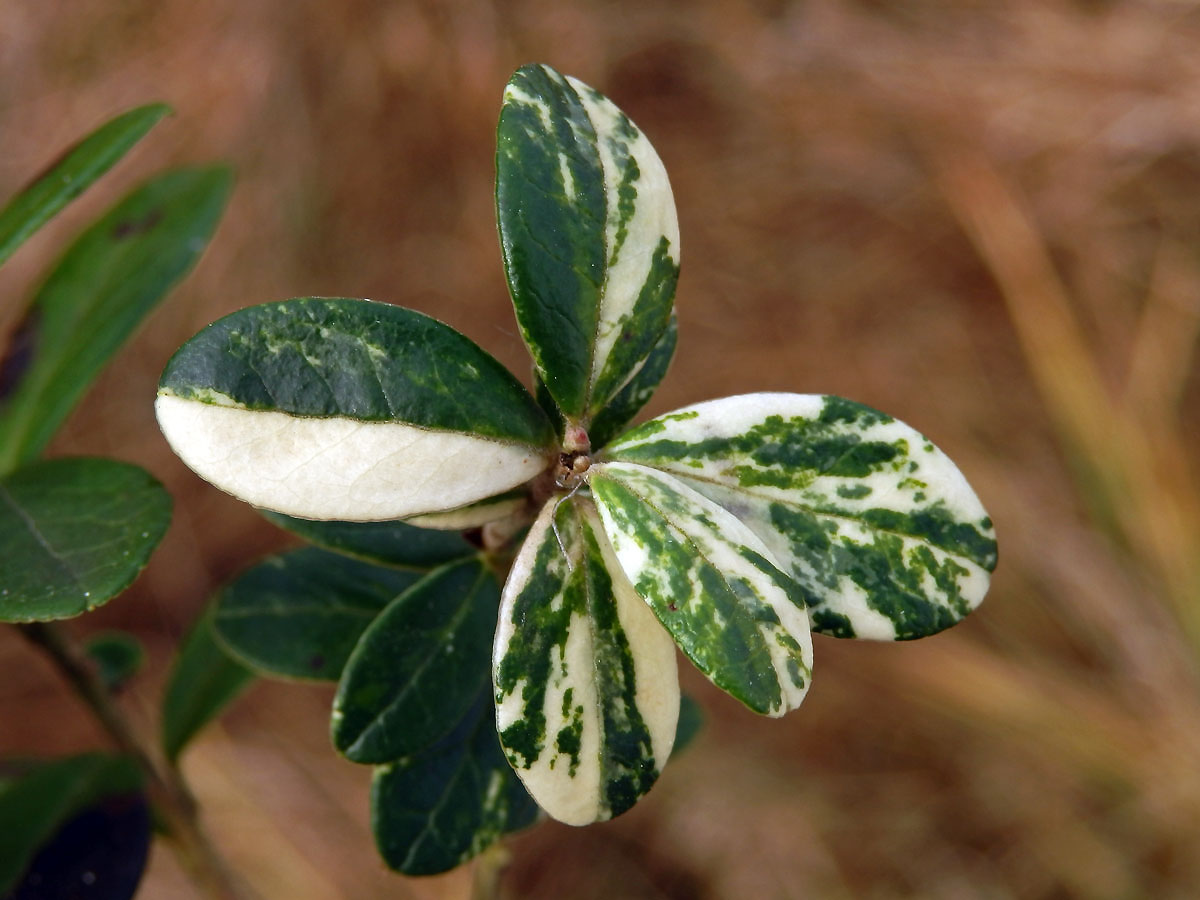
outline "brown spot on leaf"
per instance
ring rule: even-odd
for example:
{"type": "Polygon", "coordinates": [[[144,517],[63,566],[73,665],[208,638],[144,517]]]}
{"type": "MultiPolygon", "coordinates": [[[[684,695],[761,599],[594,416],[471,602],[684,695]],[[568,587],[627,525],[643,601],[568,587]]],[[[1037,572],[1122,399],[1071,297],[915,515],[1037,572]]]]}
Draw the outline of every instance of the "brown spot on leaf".
{"type": "Polygon", "coordinates": [[[0,359],[0,400],[4,399],[14,392],[21,379],[32,363],[41,315],[37,307],[28,310],[15,330],[5,353],[0,359]]]}
{"type": "Polygon", "coordinates": [[[119,240],[147,232],[162,221],[164,214],[161,209],[153,209],[140,218],[128,220],[119,223],[113,228],[112,236],[119,240]]]}

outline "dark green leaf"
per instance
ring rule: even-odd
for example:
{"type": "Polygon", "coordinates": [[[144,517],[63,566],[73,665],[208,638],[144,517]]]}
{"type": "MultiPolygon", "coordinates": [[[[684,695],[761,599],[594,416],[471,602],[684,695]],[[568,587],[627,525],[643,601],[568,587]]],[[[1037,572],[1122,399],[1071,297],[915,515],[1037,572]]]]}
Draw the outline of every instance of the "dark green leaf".
{"type": "Polygon", "coordinates": [[[218,639],[242,661],[262,674],[302,679],[338,680],[349,656],[365,629],[387,605],[421,578],[421,574],[382,567],[311,547],[272,557],[246,572],[219,593],[214,621],[218,639]]]}
{"type": "Polygon", "coordinates": [[[128,758],[96,753],[91,753],[37,765],[32,771],[0,786],[0,896],[5,896],[18,882],[39,848],[53,836],[72,816],[107,797],[135,793],[141,788],[141,775],[135,763],[128,758]]]}
{"type": "Polygon", "coordinates": [[[167,758],[174,763],[187,744],[205,725],[220,715],[253,679],[253,673],[230,656],[215,639],[213,624],[213,610],[211,606],[198,620],[181,647],[170,676],[163,703],[162,724],[162,744],[167,758]]]}
{"type": "Polygon", "coordinates": [[[196,335],[175,354],[163,375],[157,406],[159,423],[176,453],[203,478],[256,506],[310,519],[382,521],[457,508],[514,488],[546,469],[554,430],[531,395],[500,363],[456,330],[420,313],[386,304],[359,300],[306,298],[253,307],[228,316],[196,335]]]}
{"type": "Polygon", "coordinates": [[[263,510],[264,516],[277,525],[323,548],[367,561],[405,568],[427,569],[475,553],[477,549],[457,533],[420,528],[398,521],[370,522],[321,521],[296,518],[263,510]]]}
{"type": "Polygon", "coordinates": [[[371,793],[371,820],[377,846],[388,867],[409,875],[431,875],[451,870],[484,850],[502,835],[530,825],[539,811],[509,766],[497,741],[489,686],[484,686],[467,712],[449,735],[424,751],[376,770],[371,793]]]}
{"type": "Polygon", "coordinates": [[[152,104],[133,109],[110,120],[67,151],[41,175],[13,198],[0,213],[0,264],[7,260],[22,243],[114,165],[159,121],[171,111],[164,104],[152,104]]]}
{"type": "Polygon", "coordinates": [[[140,467],[111,460],[76,458],[34,463],[0,479],[0,559],[6,561],[0,579],[0,621],[23,622],[70,617],[99,606],[127,588],[147,562],[170,522],[171,499],[161,485],[140,467]]]}
{"type": "Polygon", "coordinates": [[[690,745],[702,729],[705,723],[704,711],[696,701],[685,693],[680,696],[680,707],[678,723],[672,753],[676,755],[690,745]]]}
{"type": "Polygon", "coordinates": [[[145,316],[197,260],[215,228],[230,189],[231,175],[224,167],[177,171],[155,178],[133,192],[88,230],[68,249],[38,293],[21,326],[29,359],[24,375],[0,386],[0,474],[38,455],[102,367],[145,316]]]}
{"type": "Polygon", "coordinates": [[[672,314],[668,327],[642,366],[624,387],[597,413],[588,430],[592,450],[599,450],[620,433],[649,400],[666,374],[675,352],[678,337],[677,318],[672,314]]]}
{"type": "Polygon", "coordinates": [[[519,324],[539,374],[560,409],[575,423],[583,424],[619,390],[660,339],[670,315],[678,273],[679,241],[675,210],[665,170],[649,142],[623,112],[592,88],[540,64],[518,69],[506,88],[497,137],[497,210],[505,269],[519,324]]]}
{"type": "Polygon", "coordinates": [[[356,763],[385,763],[422,750],[447,733],[458,722],[488,677],[489,655],[499,602],[499,588],[493,575],[478,558],[447,565],[431,573],[399,597],[367,628],[345,667],[334,704],[331,729],[334,747],[356,763]]]}
{"type": "Polygon", "coordinates": [[[97,667],[101,678],[110,690],[118,690],[140,670],[145,660],[145,652],[140,642],[131,634],[120,631],[108,631],[93,636],[86,644],[85,651],[97,667]]]}

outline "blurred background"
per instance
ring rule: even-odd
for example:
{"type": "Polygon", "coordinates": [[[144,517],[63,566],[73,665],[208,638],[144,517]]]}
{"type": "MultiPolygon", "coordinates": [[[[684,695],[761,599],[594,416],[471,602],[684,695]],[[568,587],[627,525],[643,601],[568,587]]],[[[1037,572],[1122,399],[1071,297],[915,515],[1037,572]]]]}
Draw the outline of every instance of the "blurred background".
{"type": "MultiPolygon", "coordinates": [[[[156,431],[151,406],[158,375],[173,349],[212,319],[246,305],[300,295],[368,297],[421,309],[461,329],[526,378],[528,362],[507,301],[493,218],[494,129],[504,82],[520,63],[543,60],[598,87],[628,112],[654,142],[672,178],[681,226],[680,352],[647,415],[708,398],[759,390],[838,393],[886,410],[927,434],[961,465],[996,521],[1002,557],[988,601],[959,628],[919,643],[884,645],[817,639],[815,684],[803,708],[780,721],[758,719],[687,670],[683,682],[708,713],[708,727],[636,809],[614,822],[579,830],[548,822],[512,841],[506,895],[537,898],[1179,898],[1200,896],[1200,509],[1191,466],[1200,400],[1192,353],[1200,323],[1200,10],[1173,0],[670,2],[209,0],[0,3],[0,195],[8,196],[87,130],[133,104],[164,99],[178,110],[116,170],[12,259],[0,284],[0,340],[61,243],[137,181],[164,165],[225,159],[239,172],[233,202],[208,255],[109,368],[53,447],[53,453],[112,455],[148,466],[176,496],[175,524],[146,572],[127,594],[69,627],[81,637],[105,627],[130,628],[150,645],[153,664],[123,701],[150,730],[170,651],[220,583],[290,538],[184,470],[156,431]]],[[[369,770],[337,759],[326,739],[331,688],[260,682],[184,759],[212,832],[232,863],[264,898],[465,897],[469,872],[410,882],[384,871],[366,829],[369,770]]],[[[80,751],[104,740],[52,670],[12,633],[0,632],[0,754],[80,751]]],[[[141,897],[194,897],[171,854],[157,847],[141,897]]]]}

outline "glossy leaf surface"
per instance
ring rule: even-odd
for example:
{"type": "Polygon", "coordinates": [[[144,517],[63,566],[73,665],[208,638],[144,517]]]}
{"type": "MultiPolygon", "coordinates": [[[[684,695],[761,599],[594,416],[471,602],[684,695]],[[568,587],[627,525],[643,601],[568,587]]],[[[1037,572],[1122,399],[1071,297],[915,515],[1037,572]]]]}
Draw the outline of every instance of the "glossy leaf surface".
{"type": "Polygon", "coordinates": [[[168,760],[175,761],[189,742],[210,722],[219,716],[225,709],[253,680],[253,673],[230,655],[216,640],[213,627],[213,612],[210,607],[197,621],[181,646],[170,675],[163,703],[162,718],[162,745],[168,760]]]}
{"type": "Polygon", "coordinates": [[[666,470],[739,517],[803,588],[814,630],[835,636],[889,640],[919,638],[951,626],[980,604],[996,561],[996,544],[991,520],[961,473],[939,449],[910,427],[870,408],[837,397],[765,393],[726,398],[692,406],[640,425],[609,448],[611,456],[666,470]]]}
{"type": "Polygon", "coordinates": [[[387,763],[423,750],[447,733],[462,717],[487,677],[487,660],[499,602],[499,588],[492,572],[476,557],[438,568],[394,600],[366,629],[345,667],[334,702],[331,731],[334,747],[352,761],[363,763],[387,763]]]}
{"type": "Polygon", "coordinates": [[[159,121],[171,111],[164,104],[150,104],[130,110],[105,123],[67,151],[41,175],[11,199],[0,213],[0,264],[7,260],[23,242],[112,167],[159,121]]]}
{"type": "Polygon", "coordinates": [[[588,420],[621,388],[663,335],[671,312],[679,267],[679,236],[674,204],[664,167],[649,142],[625,114],[591,87],[540,64],[518,69],[506,87],[497,136],[497,210],[505,268],[519,324],[541,378],[562,411],[574,421],[588,420]]]}
{"type": "Polygon", "coordinates": [[[493,668],[499,736],[509,760],[532,796],[551,816],[574,826],[607,819],[626,811],[653,786],[672,749],[680,703],[674,642],[629,583],[615,559],[590,500],[578,496],[567,503],[551,498],[530,530],[505,585],[495,643],[493,668]]]}
{"type": "Polygon", "coordinates": [[[170,523],[171,499],[159,482],[139,467],[111,460],[69,457],[25,466],[0,480],[0,560],[6,561],[0,575],[0,621],[24,622],[72,617],[101,605],[127,588],[145,565],[170,523]]]}
{"type": "Polygon", "coordinates": [[[149,312],[196,262],[216,227],[231,187],[231,175],[224,167],[173,171],[143,184],[72,243],[38,293],[17,330],[17,337],[0,371],[0,474],[38,455],[103,366],[149,312]]]}
{"type": "Polygon", "coordinates": [[[590,485],[617,559],[639,595],[644,598],[683,651],[712,682],[757,712],[777,717],[800,704],[811,681],[812,649],[808,620],[798,587],[772,563],[764,543],[733,515],[668,474],[630,463],[608,463],[592,467],[590,485]]]}
{"type": "Polygon", "coordinates": [[[496,360],[454,329],[417,312],[372,301],[306,298],[248,308],[221,319],[188,341],[174,356],[163,373],[157,405],[159,423],[176,453],[204,479],[254,505],[303,518],[378,521],[456,508],[512,489],[545,469],[554,431],[533,398],[496,360]]]}
{"type": "Polygon", "coordinates": [[[89,753],[37,765],[29,772],[0,787],[0,896],[6,896],[17,885],[39,849],[73,816],[109,796],[136,793],[141,788],[141,776],[136,764],[127,758],[98,753],[89,753]]]}
{"type": "Polygon", "coordinates": [[[484,850],[504,834],[525,827],[535,820],[539,810],[509,766],[497,740],[489,688],[485,684],[464,716],[444,739],[419,753],[376,769],[371,792],[371,824],[379,852],[390,868],[409,875],[431,875],[451,870],[484,850]]]}
{"type": "Polygon", "coordinates": [[[362,633],[390,602],[422,578],[418,573],[382,567],[311,547],[268,558],[241,575],[219,593],[213,623],[218,638],[241,662],[263,674],[299,679],[337,680],[362,633]]]}

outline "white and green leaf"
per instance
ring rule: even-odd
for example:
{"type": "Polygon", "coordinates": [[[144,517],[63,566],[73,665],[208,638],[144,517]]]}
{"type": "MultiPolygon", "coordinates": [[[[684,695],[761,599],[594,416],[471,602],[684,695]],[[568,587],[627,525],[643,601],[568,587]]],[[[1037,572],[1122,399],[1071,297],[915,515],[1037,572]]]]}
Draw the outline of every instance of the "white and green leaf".
{"type": "Polygon", "coordinates": [[[672,314],[666,330],[642,365],[630,379],[607,403],[595,416],[587,429],[592,449],[604,447],[631,421],[650,399],[666,374],[672,360],[678,340],[677,318],[672,314]]]}
{"type": "Polygon", "coordinates": [[[659,340],[668,324],[679,268],[679,234],[673,199],[665,169],[650,143],[622,111],[595,90],[542,64],[519,68],[506,87],[497,138],[497,210],[505,268],[519,324],[542,381],[564,415],[577,422],[589,419],[622,387],[659,340]]]}
{"type": "Polygon", "coordinates": [[[670,475],[640,465],[612,462],[593,466],[588,475],[591,491],[618,561],[638,594],[645,600],[684,652],[712,682],[757,712],[777,717],[799,705],[808,690],[813,663],[809,623],[801,594],[792,579],[777,567],[763,541],[729,512],[670,475]]]}
{"type": "Polygon", "coordinates": [[[493,671],[500,742],[527,790],[551,816],[574,826],[607,819],[624,812],[652,787],[672,748],[680,702],[673,642],[625,578],[611,551],[591,501],[579,495],[568,501],[549,500],[525,540],[504,589],[495,642],[493,671]]]}
{"type": "MultiPolygon", "coordinates": [[[[405,522],[415,527],[439,531],[462,531],[478,527],[517,515],[531,507],[527,490],[516,489],[453,509],[408,518],[405,522]]],[[[527,515],[532,518],[532,508],[527,515]]]]}
{"type": "Polygon", "coordinates": [[[868,407],[831,396],[761,393],[708,401],[659,417],[630,431],[609,447],[611,457],[667,471],[740,518],[802,587],[815,631],[835,636],[888,640],[920,638],[957,623],[983,600],[996,560],[996,544],[991,520],[961,472],[944,453],[912,428],[868,407]]]}
{"type": "Polygon", "coordinates": [[[512,489],[545,469],[554,433],[549,421],[523,386],[489,354],[450,327],[414,311],[370,301],[308,298],[248,308],[219,320],[186,343],[170,361],[162,378],[156,408],[160,426],[175,452],[202,477],[253,505],[304,518],[368,521],[394,519],[457,508],[512,489]]]}

